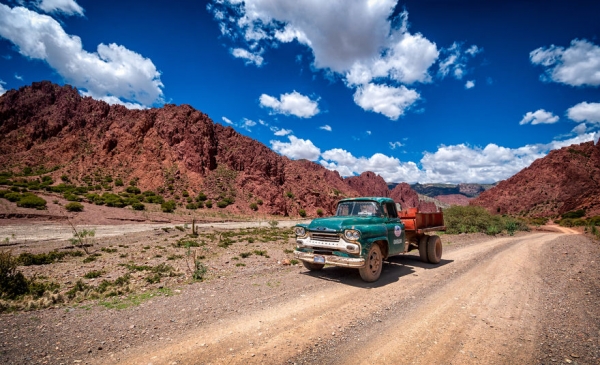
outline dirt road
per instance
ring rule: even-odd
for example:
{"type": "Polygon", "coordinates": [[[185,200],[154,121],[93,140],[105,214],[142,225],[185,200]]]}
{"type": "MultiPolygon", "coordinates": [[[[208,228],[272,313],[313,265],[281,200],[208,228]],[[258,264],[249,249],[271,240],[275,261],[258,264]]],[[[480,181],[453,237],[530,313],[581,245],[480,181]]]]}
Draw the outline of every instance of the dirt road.
{"type": "MultiPolygon", "coordinates": [[[[246,261],[246,270],[228,274],[223,270],[227,262],[213,261],[210,269],[219,274],[208,281],[182,285],[167,295],[157,295],[121,310],[92,301],[36,311],[2,314],[0,333],[0,363],[15,364],[256,364],[600,364],[600,244],[582,235],[553,232],[536,232],[496,238],[483,235],[443,236],[444,256],[440,265],[423,264],[414,254],[393,258],[385,264],[382,276],[377,283],[365,284],[355,270],[329,266],[314,274],[299,266],[283,266],[274,258],[255,257],[255,261],[246,261]]],[[[149,240],[136,235],[134,245],[145,246],[149,240]]]]}
{"type": "MultiPolygon", "coordinates": [[[[421,263],[413,256],[395,258],[386,266],[382,278],[376,284],[363,284],[353,275],[347,279],[348,269],[328,268],[316,275],[301,272],[305,281],[322,284],[307,290],[288,291],[278,303],[229,315],[201,328],[184,333],[168,343],[157,346],[141,346],[116,362],[127,364],[251,364],[274,363],[383,364],[468,364],[545,363],[538,359],[541,338],[548,315],[542,296],[545,280],[543,263],[550,246],[568,236],[549,233],[537,233],[518,237],[500,238],[448,251],[439,267],[421,263]]],[[[563,349],[564,354],[547,361],[577,361],[581,350],[563,349]]],[[[598,308],[590,314],[597,333],[591,333],[593,346],[598,346],[598,308]]],[[[577,271],[589,269],[583,262],[573,263],[569,269],[577,271]]],[[[598,364],[597,351],[588,360],[598,364]]]]}

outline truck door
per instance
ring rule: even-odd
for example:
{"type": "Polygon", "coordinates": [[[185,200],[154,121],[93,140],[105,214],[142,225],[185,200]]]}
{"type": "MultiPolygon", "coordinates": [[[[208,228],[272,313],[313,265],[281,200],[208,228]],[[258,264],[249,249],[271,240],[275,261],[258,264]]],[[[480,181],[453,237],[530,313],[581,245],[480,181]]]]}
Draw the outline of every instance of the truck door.
{"type": "Polygon", "coordinates": [[[405,251],[405,237],[404,226],[398,216],[395,204],[391,202],[382,204],[383,211],[386,218],[386,224],[389,247],[389,256],[395,255],[401,253],[405,251]]]}

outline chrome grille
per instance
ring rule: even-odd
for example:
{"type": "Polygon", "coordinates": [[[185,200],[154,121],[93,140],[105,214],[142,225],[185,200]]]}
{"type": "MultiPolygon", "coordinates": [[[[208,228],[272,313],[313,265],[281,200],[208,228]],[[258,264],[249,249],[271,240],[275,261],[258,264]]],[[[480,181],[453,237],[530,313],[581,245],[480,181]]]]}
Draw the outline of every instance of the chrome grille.
{"type": "Polygon", "coordinates": [[[324,242],[338,242],[340,238],[338,234],[334,233],[311,232],[310,232],[311,239],[324,242]]]}

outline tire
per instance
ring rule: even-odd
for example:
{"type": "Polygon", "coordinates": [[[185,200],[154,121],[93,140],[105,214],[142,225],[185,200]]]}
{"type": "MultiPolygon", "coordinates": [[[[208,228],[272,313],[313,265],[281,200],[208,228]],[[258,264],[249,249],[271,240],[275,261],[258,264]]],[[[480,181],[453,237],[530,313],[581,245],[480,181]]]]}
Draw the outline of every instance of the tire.
{"type": "Polygon", "coordinates": [[[382,271],[383,261],[383,257],[380,248],[378,244],[373,244],[368,254],[366,259],[365,266],[359,269],[360,277],[366,282],[374,282],[378,280],[380,276],[382,271]]]}
{"type": "Polygon", "coordinates": [[[430,236],[427,242],[427,256],[430,263],[437,264],[441,261],[442,255],[442,244],[441,240],[439,236],[430,236]]]}
{"type": "Polygon", "coordinates": [[[302,261],[304,267],[310,271],[317,271],[321,270],[324,266],[324,264],[313,263],[305,261],[302,261]]]}
{"type": "Polygon", "coordinates": [[[424,235],[420,238],[418,246],[420,258],[422,262],[429,263],[429,261],[427,253],[427,244],[429,237],[428,235],[424,235]]]}

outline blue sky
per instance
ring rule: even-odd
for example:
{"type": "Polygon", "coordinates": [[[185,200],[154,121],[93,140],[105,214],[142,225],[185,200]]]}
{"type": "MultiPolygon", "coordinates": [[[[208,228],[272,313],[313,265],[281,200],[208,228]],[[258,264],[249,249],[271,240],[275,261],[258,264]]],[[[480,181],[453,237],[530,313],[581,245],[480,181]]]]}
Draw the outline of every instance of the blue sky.
{"type": "Polygon", "coordinates": [[[307,158],[345,176],[373,170],[389,182],[469,182],[490,183],[510,177],[557,147],[598,139],[600,128],[600,1],[532,1],[376,0],[296,1],[272,0],[164,1],[0,0],[0,93],[45,79],[77,87],[82,95],[133,108],[159,107],[165,103],[188,104],[210,116],[215,122],[227,125],[293,159],[307,158]]]}

